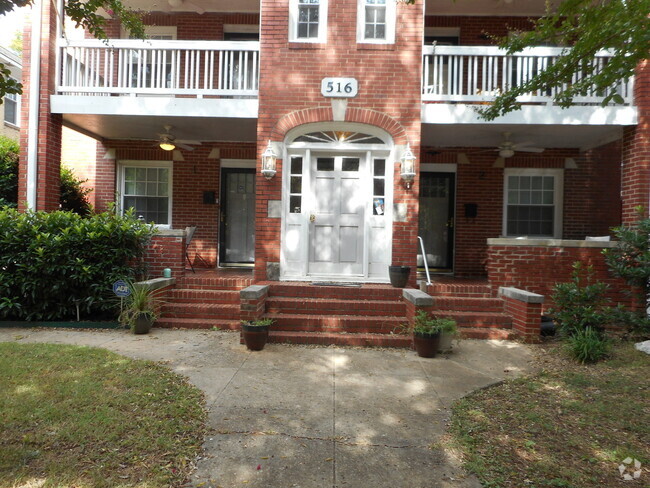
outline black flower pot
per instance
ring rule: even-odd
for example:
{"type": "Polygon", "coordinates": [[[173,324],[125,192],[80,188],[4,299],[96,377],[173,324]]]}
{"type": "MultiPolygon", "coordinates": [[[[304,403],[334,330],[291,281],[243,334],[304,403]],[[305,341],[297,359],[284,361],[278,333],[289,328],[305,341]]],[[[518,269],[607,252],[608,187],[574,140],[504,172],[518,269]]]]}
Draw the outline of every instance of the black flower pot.
{"type": "Polygon", "coordinates": [[[259,351],[263,349],[268,339],[269,326],[261,326],[242,324],[241,329],[244,342],[248,349],[254,351],[259,351]]]}
{"type": "Polygon", "coordinates": [[[430,334],[425,334],[414,332],[413,339],[414,347],[419,357],[431,358],[435,357],[439,349],[440,337],[440,333],[430,334]]]}
{"type": "Polygon", "coordinates": [[[390,282],[393,287],[401,288],[405,287],[408,281],[411,269],[409,266],[389,266],[389,276],[390,282]]]}

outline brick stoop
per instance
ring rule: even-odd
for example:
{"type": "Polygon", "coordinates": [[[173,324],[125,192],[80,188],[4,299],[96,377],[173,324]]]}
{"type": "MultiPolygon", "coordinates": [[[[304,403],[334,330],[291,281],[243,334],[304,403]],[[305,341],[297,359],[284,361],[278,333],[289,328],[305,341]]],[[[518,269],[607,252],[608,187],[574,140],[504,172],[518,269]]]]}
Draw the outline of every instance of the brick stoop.
{"type": "Polygon", "coordinates": [[[398,334],[401,325],[406,323],[406,308],[402,298],[402,290],[389,285],[373,284],[364,284],[359,287],[337,286],[317,286],[310,283],[282,282],[267,282],[269,290],[264,317],[274,319],[274,324],[269,334],[269,342],[308,344],[391,347],[411,347],[411,336],[398,334]]]}

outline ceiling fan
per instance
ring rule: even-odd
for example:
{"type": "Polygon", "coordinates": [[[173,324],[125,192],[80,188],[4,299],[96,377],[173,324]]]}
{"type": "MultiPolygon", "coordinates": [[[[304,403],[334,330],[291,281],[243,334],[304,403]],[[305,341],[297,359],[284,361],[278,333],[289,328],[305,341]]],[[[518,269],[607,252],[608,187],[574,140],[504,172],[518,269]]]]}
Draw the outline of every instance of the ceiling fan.
{"type": "Polygon", "coordinates": [[[190,151],[194,150],[194,148],[188,144],[198,145],[202,144],[198,141],[192,140],[177,140],[175,136],[170,133],[172,126],[170,125],[164,125],[163,127],[165,131],[164,133],[159,133],[158,136],[159,137],[158,142],[153,146],[157,146],[166,151],[171,151],[177,148],[177,147],[183,149],[190,151]]]}
{"type": "Polygon", "coordinates": [[[510,140],[511,132],[503,132],[503,141],[492,151],[498,151],[498,157],[494,165],[496,167],[503,167],[505,159],[512,157],[517,152],[541,153],[545,150],[543,148],[532,146],[533,143],[529,141],[521,142],[515,142],[510,140]]]}
{"type": "Polygon", "coordinates": [[[165,12],[176,11],[186,11],[195,12],[199,14],[205,13],[205,8],[189,0],[160,0],[152,4],[151,9],[165,12]]]}

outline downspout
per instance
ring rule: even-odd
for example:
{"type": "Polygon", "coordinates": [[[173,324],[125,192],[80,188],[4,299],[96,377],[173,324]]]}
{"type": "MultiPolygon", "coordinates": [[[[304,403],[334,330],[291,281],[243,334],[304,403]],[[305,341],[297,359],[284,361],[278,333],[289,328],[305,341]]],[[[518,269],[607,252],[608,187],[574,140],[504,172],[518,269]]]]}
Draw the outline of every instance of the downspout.
{"type": "Polygon", "coordinates": [[[38,162],[37,158],[38,146],[39,109],[40,101],[40,80],[41,74],[40,59],[42,20],[42,0],[34,0],[32,16],[30,51],[30,79],[29,92],[28,123],[27,166],[27,172],[26,176],[27,184],[27,208],[35,210],[37,202],[38,162]]]}

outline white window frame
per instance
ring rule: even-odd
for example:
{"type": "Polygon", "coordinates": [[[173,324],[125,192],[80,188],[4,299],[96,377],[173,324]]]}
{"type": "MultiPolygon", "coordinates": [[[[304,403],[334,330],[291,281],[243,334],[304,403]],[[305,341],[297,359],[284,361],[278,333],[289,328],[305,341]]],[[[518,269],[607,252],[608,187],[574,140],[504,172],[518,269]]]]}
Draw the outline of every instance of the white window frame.
{"type": "Polygon", "coordinates": [[[505,168],[504,173],[503,196],[503,208],[502,235],[506,237],[522,237],[518,235],[510,235],[507,233],[508,187],[508,177],[513,176],[554,176],[554,227],[552,236],[531,236],[530,239],[538,239],[551,238],[560,239],[562,235],[563,223],[563,207],[564,173],[564,169],[538,168],[505,168]]]}
{"type": "Polygon", "coordinates": [[[169,191],[168,202],[168,224],[156,224],[156,227],[163,229],[172,229],[173,191],[173,161],[153,160],[120,160],[117,164],[117,205],[119,213],[123,216],[124,210],[125,180],[125,170],[127,167],[146,168],[165,168],[169,170],[168,187],[169,191]]]}
{"type": "Polygon", "coordinates": [[[397,2],[394,0],[386,0],[386,24],[385,39],[367,39],[365,36],[365,14],[366,0],[358,0],[357,5],[357,43],[378,44],[393,44],[395,41],[396,7],[397,2]]]}
{"type": "Polygon", "coordinates": [[[327,31],[328,9],[328,0],[319,0],[319,18],[318,37],[310,38],[298,38],[298,10],[299,4],[298,0],[290,0],[289,7],[289,41],[292,42],[315,43],[327,43],[327,31]]]}
{"type": "MultiPolygon", "coordinates": [[[[9,125],[13,127],[20,127],[20,115],[21,105],[20,107],[21,98],[20,94],[11,94],[7,93],[4,98],[3,117],[4,122],[9,125]],[[6,109],[7,105],[7,101],[15,103],[15,121],[11,121],[7,120],[7,113],[6,109]]],[[[14,77],[9,77],[15,81],[17,81],[14,77]]]]}

